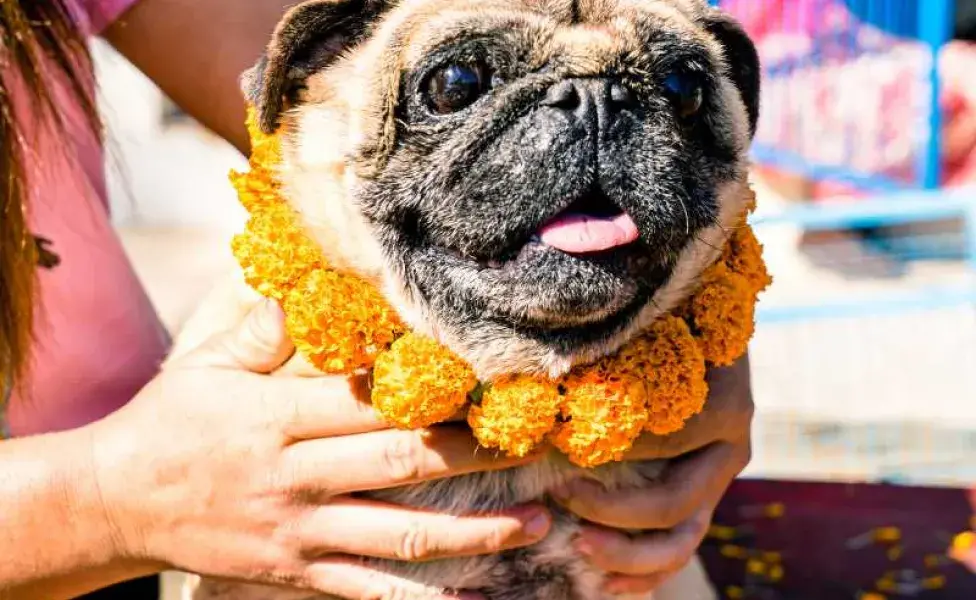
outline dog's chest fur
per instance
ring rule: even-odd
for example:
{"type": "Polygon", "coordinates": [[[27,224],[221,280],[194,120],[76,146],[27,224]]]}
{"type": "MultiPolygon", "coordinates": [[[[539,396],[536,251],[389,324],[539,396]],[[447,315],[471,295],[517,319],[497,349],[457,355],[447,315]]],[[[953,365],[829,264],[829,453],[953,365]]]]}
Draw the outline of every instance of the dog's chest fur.
{"type": "MultiPolygon", "coordinates": [[[[491,600],[608,600],[612,597],[602,591],[605,575],[592,567],[575,551],[573,543],[579,525],[577,519],[553,504],[549,504],[555,517],[550,534],[541,542],[531,547],[505,552],[498,555],[415,563],[376,560],[371,562],[384,570],[437,588],[477,590],[491,600]]],[[[577,469],[556,455],[528,466],[497,472],[485,472],[368,494],[369,497],[411,506],[429,508],[459,514],[508,508],[544,497],[546,491],[573,477],[583,476],[597,479],[610,489],[644,485],[660,473],[661,463],[616,463],[593,470],[577,469]]],[[[334,600],[330,597],[296,591],[203,579],[196,582],[189,593],[194,600],[334,600]]],[[[705,580],[691,573],[692,585],[684,585],[675,600],[705,600],[713,596],[705,580]]],[[[629,597],[612,596],[626,600],[651,600],[651,596],[629,597]]],[[[652,600],[666,600],[659,591],[652,600]]]]}

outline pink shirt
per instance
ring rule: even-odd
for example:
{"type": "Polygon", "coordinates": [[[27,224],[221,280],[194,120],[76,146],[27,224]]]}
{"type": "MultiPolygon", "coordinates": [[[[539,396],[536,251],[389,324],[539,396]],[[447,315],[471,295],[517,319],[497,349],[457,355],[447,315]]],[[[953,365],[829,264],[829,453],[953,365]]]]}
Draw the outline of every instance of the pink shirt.
{"type": "MultiPolygon", "coordinates": [[[[91,422],[123,406],[157,372],[169,341],[111,226],[108,209],[102,147],[78,125],[66,141],[36,121],[27,138],[36,141],[30,149],[28,178],[31,231],[53,241],[52,249],[62,260],[53,270],[40,270],[40,304],[36,317],[36,344],[28,382],[22,395],[9,398],[5,416],[8,433],[15,436],[68,429],[91,422]]],[[[80,0],[78,22],[88,34],[97,34],[137,0],[80,0]]],[[[81,123],[81,111],[67,100],[57,103],[73,123],[81,123]]],[[[18,118],[30,118],[22,103],[18,107],[18,118]]]]}

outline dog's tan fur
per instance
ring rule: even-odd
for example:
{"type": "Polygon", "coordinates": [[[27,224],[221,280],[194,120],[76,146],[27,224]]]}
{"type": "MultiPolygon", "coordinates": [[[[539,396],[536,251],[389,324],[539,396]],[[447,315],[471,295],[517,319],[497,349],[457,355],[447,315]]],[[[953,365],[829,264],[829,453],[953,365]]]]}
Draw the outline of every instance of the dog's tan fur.
{"type": "MultiPolygon", "coordinates": [[[[302,215],[308,230],[319,243],[329,264],[354,272],[378,286],[413,329],[434,336],[471,363],[482,380],[504,373],[523,372],[561,375],[580,362],[588,362],[613,351],[687,297],[703,269],[712,263],[749,197],[744,170],[740,179],[722,184],[717,192],[720,209],[717,220],[684,248],[671,275],[652,300],[624,330],[578,352],[562,353],[538,341],[516,336],[473,338],[448,326],[391,269],[372,227],[356,208],[353,197],[361,182],[381,171],[395,145],[397,130],[396,114],[401,74],[420,62],[432,48],[463,31],[506,27],[532,39],[529,63],[540,67],[555,56],[572,77],[596,77],[620,57],[644,52],[635,22],[645,21],[706,46],[717,64],[723,63],[723,47],[697,24],[704,13],[713,10],[700,0],[401,0],[366,38],[335,64],[308,77],[300,100],[280,116],[284,158],[279,173],[285,196],[302,215]]],[[[204,580],[191,584],[185,594],[196,599],[281,600],[319,597],[309,593],[204,580]]],[[[724,131],[745,153],[750,135],[745,106],[733,83],[723,77],[715,93],[724,110],[710,126],[724,131]]],[[[698,564],[694,563],[656,596],[655,600],[707,600],[715,597],[698,564]]],[[[557,483],[569,475],[563,467],[550,467],[513,476],[525,480],[524,488],[544,490],[539,481],[557,483]]],[[[542,547],[565,557],[574,527],[558,530],[542,547]]],[[[602,575],[580,571],[576,585],[598,590],[602,575]]],[[[639,479],[637,471],[626,473],[621,472],[605,480],[610,485],[629,485],[639,479]]],[[[586,598],[596,598],[600,593],[590,590],[586,598]]]]}

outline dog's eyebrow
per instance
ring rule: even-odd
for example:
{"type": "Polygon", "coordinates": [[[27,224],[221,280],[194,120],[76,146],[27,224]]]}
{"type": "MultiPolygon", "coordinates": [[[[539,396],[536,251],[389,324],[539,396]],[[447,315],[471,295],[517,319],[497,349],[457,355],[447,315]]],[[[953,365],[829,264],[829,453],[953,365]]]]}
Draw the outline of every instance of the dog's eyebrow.
{"type": "Polygon", "coordinates": [[[647,38],[645,47],[649,58],[655,70],[671,70],[682,67],[695,71],[706,72],[716,68],[715,58],[708,48],[698,40],[678,32],[667,30],[656,30],[647,38]]]}

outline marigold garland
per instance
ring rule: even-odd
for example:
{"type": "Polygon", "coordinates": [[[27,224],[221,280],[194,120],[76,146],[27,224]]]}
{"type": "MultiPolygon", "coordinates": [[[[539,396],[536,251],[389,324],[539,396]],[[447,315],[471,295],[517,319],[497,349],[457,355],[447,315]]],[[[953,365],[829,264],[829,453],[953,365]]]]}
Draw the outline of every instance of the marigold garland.
{"type": "Polygon", "coordinates": [[[324,372],[333,374],[350,373],[371,367],[378,358],[404,330],[399,318],[373,286],[356,277],[321,268],[313,268],[304,274],[284,296],[282,306],[286,315],[286,328],[298,351],[308,358],[310,362],[324,372]]]}
{"type": "Polygon", "coordinates": [[[477,384],[477,380],[470,368],[463,360],[443,351],[443,347],[429,337],[410,332],[393,342],[389,350],[378,357],[374,365],[372,394],[374,406],[392,425],[407,429],[422,428],[447,420],[459,412],[467,402],[469,394],[477,384]]]}
{"type": "Polygon", "coordinates": [[[246,281],[262,295],[281,301],[289,333],[298,350],[322,372],[340,374],[372,370],[372,405],[395,427],[423,428],[450,418],[470,403],[468,422],[481,445],[522,457],[547,440],[575,464],[590,467],[621,459],[643,430],[663,436],[677,431],[704,406],[708,391],[705,379],[707,365],[729,365],[744,354],[753,332],[756,297],[771,281],[762,258],[762,248],[743,218],[728,240],[721,258],[702,274],[700,289],[683,307],[656,320],[647,331],[616,353],[591,365],[579,366],[557,381],[515,373],[480,385],[469,365],[433,339],[409,331],[376,288],[352,274],[334,270],[324,263],[322,252],[304,230],[298,216],[281,196],[274,170],[281,160],[279,138],[261,133],[251,112],[247,119],[253,148],[247,173],[231,173],[231,180],[250,216],[245,231],[235,237],[231,247],[243,269],[246,281]]]}
{"type": "Polygon", "coordinates": [[[614,358],[607,358],[593,365],[576,369],[563,381],[565,390],[560,422],[550,437],[552,444],[568,456],[569,460],[577,465],[589,467],[621,459],[643,430],[648,419],[647,392],[642,376],[635,372],[618,369],[619,365],[614,358]]]}
{"type": "Polygon", "coordinates": [[[544,379],[519,374],[502,377],[491,383],[484,392],[479,402],[472,405],[468,415],[468,422],[481,445],[490,448],[498,448],[513,456],[525,456],[541,443],[555,426],[563,401],[558,384],[544,379]]]}

